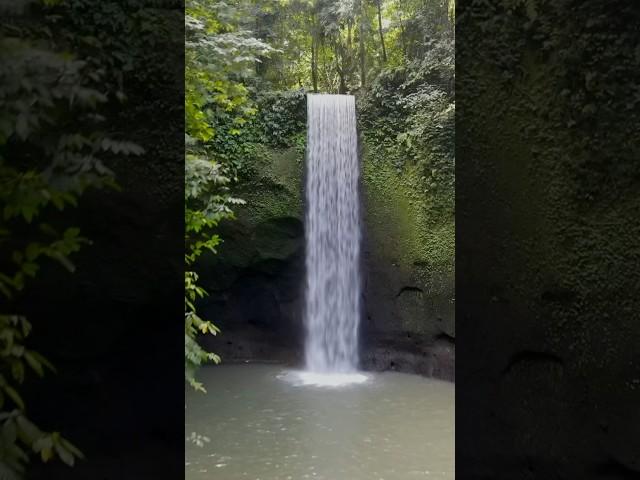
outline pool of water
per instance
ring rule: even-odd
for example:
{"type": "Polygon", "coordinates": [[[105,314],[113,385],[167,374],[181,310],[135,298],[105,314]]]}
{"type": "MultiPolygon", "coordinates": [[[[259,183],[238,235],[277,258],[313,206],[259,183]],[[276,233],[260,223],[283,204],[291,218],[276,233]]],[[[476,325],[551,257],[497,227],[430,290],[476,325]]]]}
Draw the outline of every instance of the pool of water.
{"type": "Polygon", "coordinates": [[[425,478],[454,479],[454,384],[401,373],[374,373],[334,381],[323,377],[319,379],[271,365],[222,365],[200,369],[199,377],[209,392],[204,394],[186,390],[186,480],[407,480],[425,478]]]}

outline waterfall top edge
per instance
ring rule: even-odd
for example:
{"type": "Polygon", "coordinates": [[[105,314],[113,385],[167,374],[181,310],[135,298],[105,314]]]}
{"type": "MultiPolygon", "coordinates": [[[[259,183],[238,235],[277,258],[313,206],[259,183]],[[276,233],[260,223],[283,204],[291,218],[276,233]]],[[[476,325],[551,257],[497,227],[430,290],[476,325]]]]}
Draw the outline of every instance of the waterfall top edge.
{"type": "Polygon", "coordinates": [[[313,97],[342,97],[340,98],[354,97],[354,95],[346,94],[335,94],[315,93],[309,93],[308,92],[307,97],[315,96],[313,97]]]}

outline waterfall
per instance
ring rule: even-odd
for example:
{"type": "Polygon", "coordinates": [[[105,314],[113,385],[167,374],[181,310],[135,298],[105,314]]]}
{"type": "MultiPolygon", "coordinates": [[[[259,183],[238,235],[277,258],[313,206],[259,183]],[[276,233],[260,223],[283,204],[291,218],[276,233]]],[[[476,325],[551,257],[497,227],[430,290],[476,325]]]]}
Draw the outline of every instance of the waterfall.
{"type": "Polygon", "coordinates": [[[306,284],[304,317],[307,331],[305,355],[307,370],[320,373],[346,373],[356,371],[358,363],[358,337],[361,288],[359,263],[361,233],[358,191],[359,173],[355,108],[355,98],[350,95],[311,95],[307,95],[307,112],[306,203],[305,233],[306,247],[306,284]]]}

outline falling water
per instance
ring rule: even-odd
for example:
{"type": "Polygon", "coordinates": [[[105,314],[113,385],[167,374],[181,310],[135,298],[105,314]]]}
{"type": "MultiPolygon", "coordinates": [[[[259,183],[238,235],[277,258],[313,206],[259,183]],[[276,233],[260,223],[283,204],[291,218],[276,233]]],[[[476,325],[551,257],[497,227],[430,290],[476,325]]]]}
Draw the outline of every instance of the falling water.
{"type": "Polygon", "coordinates": [[[358,362],[358,334],[360,311],[360,286],[359,263],[361,237],[358,190],[359,170],[354,96],[348,95],[307,95],[308,129],[306,185],[306,286],[305,320],[307,328],[306,351],[306,366],[309,371],[321,373],[348,373],[356,370],[358,362]]]}

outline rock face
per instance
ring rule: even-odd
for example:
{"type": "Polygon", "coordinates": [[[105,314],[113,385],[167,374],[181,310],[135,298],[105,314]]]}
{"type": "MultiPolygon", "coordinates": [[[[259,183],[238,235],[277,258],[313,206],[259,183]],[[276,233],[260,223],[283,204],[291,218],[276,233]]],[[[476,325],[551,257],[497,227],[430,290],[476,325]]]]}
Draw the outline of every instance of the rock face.
{"type": "Polygon", "coordinates": [[[302,152],[293,148],[280,151],[266,151],[257,159],[253,170],[238,195],[246,201],[247,205],[237,209],[237,219],[221,225],[221,237],[225,240],[217,255],[203,256],[198,268],[202,285],[210,294],[200,306],[201,315],[214,321],[223,331],[222,337],[203,338],[203,343],[226,361],[239,360],[277,360],[296,364],[299,360],[300,342],[303,337],[303,326],[301,321],[304,269],[304,234],[302,200],[302,152]]]}
{"type": "Polygon", "coordinates": [[[637,142],[628,142],[640,124],[636,109],[632,117],[623,107],[633,88],[619,68],[639,69],[638,29],[616,19],[631,14],[631,9],[614,13],[598,2],[584,1],[579,10],[567,2],[554,2],[536,10],[536,20],[528,35],[539,43],[519,42],[528,19],[525,13],[475,11],[456,26],[462,37],[456,48],[456,61],[464,66],[456,80],[458,95],[456,151],[461,167],[456,175],[458,231],[457,248],[461,351],[458,372],[463,393],[456,402],[456,475],[471,479],[555,478],[606,479],[640,478],[640,418],[639,295],[640,221],[640,170],[637,142]],[[571,59],[615,55],[619,62],[599,62],[592,67],[571,59]],[[598,26],[587,31],[583,28],[598,9],[598,26]],[[618,79],[600,83],[591,79],[609,78],[614,70],[618,79]],[[539,57],[539,44],[555,54],[539,57]],[[617,91],[616,96],[606,96],[604,91],[617,91]],[[587,77],[586,83],[572,80],[587,77]]]}
{"type": "Polygon", "coordinates": [[[363,364],[370,368],[415,371],[453,380],[455,329],[453,272],[443,268],[433,268],[434,263],[442,262],[438,256],[446,257],[447,245],[439,244],[438,232],[431,232],[424,209],[425,195],[417,192],[413,185],[412,171],[408,169],[401,173],[392,170],[390,166],[369,154],[367,149],[363,148],[362,184],[365,207],[364,273],[365,297],[365,313],[362,327],[364,347],[363,364]],[[442,340],[446,340],[447,349],[442,350],[442,340]]]}
{"type": "MultiPolygon", "coordinates": [[[[304,275],[303,173],[304,155],[303,149],[266,150],[237,194],[248,203],[237,211],[237,219],[224,225],[221,235],[225,240],[218,255],[204,258],[199,267],[202,284],[211,294],[200,308],[204,316],[213,320],[222,330],[222,336],[203,339],[207,347],[221,355],[224,361],[251,360],[277,360],[293,364],[301,363],[304,340],[303,309],[304,275]]],[[[361,364],[364,369],[405,371],[454,380],[455,329],[453,295],[454,288],[453,273],[431,272],[422,246],[430,241],[424,238],[425,228],[421,221],[420,205],[407,182],[368,156],[365,149],[362,156],[362,180],[364,211],[363,271],[364,308],[361,327],[361,364]],[[396,187],[389,195],[389,187],[396,187]]]]}

